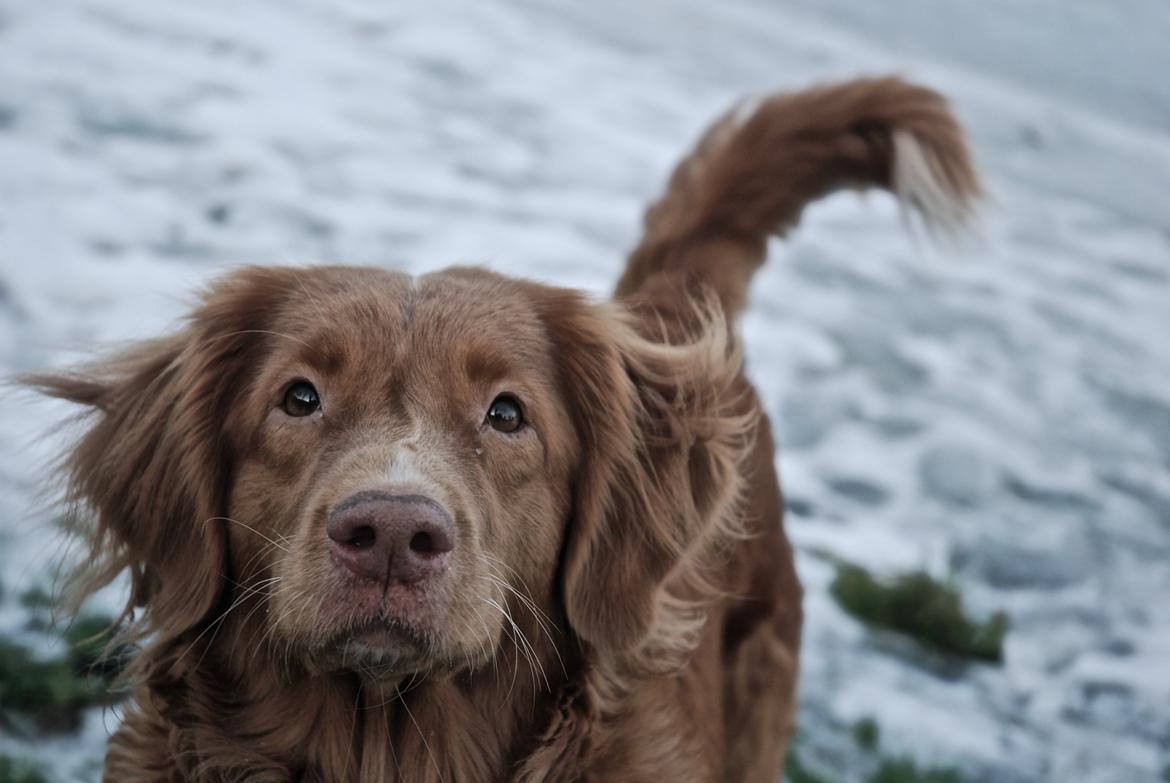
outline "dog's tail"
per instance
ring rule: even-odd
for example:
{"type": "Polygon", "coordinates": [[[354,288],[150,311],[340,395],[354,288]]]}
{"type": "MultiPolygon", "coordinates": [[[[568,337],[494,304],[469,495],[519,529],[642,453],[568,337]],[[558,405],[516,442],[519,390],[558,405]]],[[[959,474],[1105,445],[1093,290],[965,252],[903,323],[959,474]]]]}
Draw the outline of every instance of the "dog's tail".
{"type": "Polygon", "coordinates": [[[929,231],[956,232],[963,228],[981,191],[960,127],[942,95],[896,78],[863,79],[769,97],[759,102],[735,108],[709,128],[695,148],[676,168],[662,197],[646,211],[644,237],[632,253],[615,294],[623,300],[650,293],[647,288],[654,280],[674,287],[703,285],[715,294],[730,318],[742,308],[750,278],[764,260],[768,236],[784,234],[798,222],[804,206],[838,189],[878,187],[893,191],[907,211],[918,214],[929,231]]]}

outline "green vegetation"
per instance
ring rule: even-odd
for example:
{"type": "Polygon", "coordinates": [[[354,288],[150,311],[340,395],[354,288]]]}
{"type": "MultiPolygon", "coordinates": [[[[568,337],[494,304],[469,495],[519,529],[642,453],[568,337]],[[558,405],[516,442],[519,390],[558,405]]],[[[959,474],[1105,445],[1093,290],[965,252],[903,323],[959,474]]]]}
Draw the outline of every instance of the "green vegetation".
{"type": "Polygon", "coordinates": [[[953,586],[939,582],[923,571],[916,571],[887,580],[878,580],[862,567],[838,562],[836,577],[831,587],[831,593],[845,610],[867,624],[900,632],[910,636],[929,648],[946,654],[998,663],[1002,661],[1002,642],[1008,628],[1008,620],[1005,614],[998,612],[984,623],[973,621],[964,612],[959,592],[953,586]]]}
{"type": "Polygon", "coordinates": [[[835,783],[829,778],[825,777],[803,765],[795,749],[790,747],[785,761],[784,778],[785,783],[835,783]]]}
{"type": "Polygon", "coordinates": [[[919,769],[915,762],[906,756],[901,758],[884,759],[874,775],[869,779],[869,783],[958,783],[960,779],[956,770],[949,768],[933,768],[919,769]]]}
{"type": "Polygon", "coordinates": [[[31,611],[35,611],[51,609],[53,605],[53,600],[51,594],[42,587],[38,586],[29,589],[20,595],[19,600],[21,606],[31,611]]]}
{"type": "Polygon", "coordinates": [[[26,626],[28,630],[40,632],[49,632],[52,628],[52,615],[53,599],[49,592],[40,587],[33,587],[23,593],[19,596],[19,604],[30,613],[26,626]]]}
{"type": "Polygon", "coordinates": [[[106,680],[107,684],[115,678],[124,664],[125,650],[107,650],[114,630],[112,619],[107,616],[90,614],[77,617],[65,631],[63,637],[69,648],[69,659],[74,671],[80,674],[96,674],[106,680]]]}
{"type": "Polygon", "coordinates": [[[879,743],[880,737],[880,729],[878,723],[871,717],[866,717],[856,722],[852,728],[852,734],[855,741],[860,748],[871,751],[876,749],[879,743]]]}
{"type": "MultiPolygon", "coordinates": [[[[957,771],[951,768],[942,768],[932,767],[920,768],[911,758],[905,757],[883,758],[873,774],[866,778],[866,783],[961,783],[961,779],[957,771]]],[[[790,751],[785,763],[784,778],[785,783],[837,783],[836,779],[825,775],[806,766],[800,761],[798,754],[790,751]]]]}
{"type": "Polygon", "coordinates": [[[81,712],[85,707],[101,702],[105,690],[104,685],[78,674],[66,659],[39,660],[27,648],[6,640],[0,640],[0,699],[6,718],[11,713],[31,719],[37,729],[44,732],[76,730],[80,726],[81,712]]]}
{"type": "Polygon", "coordinates": [[[111,683],[117,675],[124,657],[121,650],[103,658],[112,630],[112,621],[106,616],[82,615],[64,631],[63,638],[67,645],[67,653],[54,657],[38,656],[26,646],[0,637],[0,723],[28,725],[40,732],[66,732],[79,729],[83,710],[91,706],[108,703],[111,683]]]}
{"type": "Polygon", "coordinates": [[[30,762],[15,759],[6,755],[0,754],[0,783],[48,783],[47,777],[40,771],[39,767],[30,762]]]}
{"type": "Polygon", "coordinates": [[[849,726],[835,725],[839,731],[848,730],[861,751],[860,755],[838,752],[840,748],[829,751],[829,755],[816,754],[820,764],[812,765],[807,762],[809,752],[815,750],[808,745],[807,736],[798,730],[789,748],[784,771],[784,783],[840,783],[844,781],[863,781],[867,783],[961,783],[962,778],[956,769],[947,767],[921,767],[909,756],[885,756],[879,752],[880,726],[874,718],[866,717],[849,726]]]}

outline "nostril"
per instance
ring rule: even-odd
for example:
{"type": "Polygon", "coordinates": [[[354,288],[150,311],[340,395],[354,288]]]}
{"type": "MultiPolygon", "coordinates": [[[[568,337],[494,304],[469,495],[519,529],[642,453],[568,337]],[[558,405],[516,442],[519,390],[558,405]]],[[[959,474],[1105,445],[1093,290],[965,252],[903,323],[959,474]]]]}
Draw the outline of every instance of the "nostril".
{"type": "Polygon", "coordinates": [[[351,546],[359,548],[365,548],[373,545],[376,540],[376,534],[374,528],[368,525],[362,525],[355,528],[345,543],[351,546]]]}
{"type": "Polygon", "coordinates": [[[410,550],[416,554],[425,555],[437,554],[431,534],[425,531],[420,531],[412,536],[409,543],[410,550]]]}
{"type": "Polygon", "coordinates": [[[379,490],[369,490],[356,493],[334,505],[326,521],[326,533],[334,564],[364,579],[384,583],[415,583],[443,572],[447,566],[446,554],[454,549],[456,533],[450,514],[437,502],[425,496],[392,493],[379,490]]]}

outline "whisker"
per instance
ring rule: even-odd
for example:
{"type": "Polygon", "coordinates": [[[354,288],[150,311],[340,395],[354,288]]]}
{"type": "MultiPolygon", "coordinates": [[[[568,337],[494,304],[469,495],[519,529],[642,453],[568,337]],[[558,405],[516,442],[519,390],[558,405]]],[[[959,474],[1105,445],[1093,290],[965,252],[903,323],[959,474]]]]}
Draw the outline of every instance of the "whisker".
{"type": "MultiPolygon", "coordinates": [[[[544,612],[537,607],[532,596],[532,592],[527,583],[517,571],[506,563],[486,553],[480,553],[481,558],[487,561],[489,575],[491,572],[490,563],[494,563],[508,570],[520,583],[527,595],[523,596],[502,578],[502,575],[492,575],[502,580],[505,586],[524,602],[533,614],[546,621],[551,626],[555,625],[552,619],[544,612]]],[[[550,643],[552,640],[550,635],[550,643]]]]}
{"type": "Polygon", "coordinates": [[[484,563],[486,570],[485,578],[501,589],[513,594],[523,607],[528,610],[537,624],[539,629],[546,637],[563,673],[567,674],[567,669],[559,650],[559,646],[553,636],[552,628],[556,626],[551,618],[537,606],[531,595],[524,595],[500,576],[494,573],[492,567],[492,561],[510,570],[528,591],[526,583],[511,567],[486,553],[480,553],[480,557],[484,563]]]}
{"type": "MultiPolygon", "coordinates": [[[[507,693],[505,696],[505,701],[509,700],[514,689],[518,673],[519,659],[519,655],[514,655],[513,660],[514,664],[513,669],[513,676],[507,693]]],[[[484,599],[484,602],[498,611],[507,619],[507,615],[499,605],[490,599],[484,599]]],[[[506,625],[503,627],[512,635],[511,629],[506,625]]]]}
{"type": "Polygon", "coordinates": [[[428,753],[430,760],[441,783],[444,778],[424,733],[418,723],[415,719],[405,700],[396,687],[396,693],[398,693],[398,698],[415,728],[422,742],[428,753]]]}
{"type": "MultiPolygon", "coordinates": [[[[174,666],[178,666],[203,637],[209,632],[215,630],[212,637],[213,642],[219,628],[230,613],[236,609],[241,603],[249,597],[247,593],[237,597],[230,606],[213,621],[190,642],[185,650],[176,661],[174,666]]],[[[197,668],[202,662],[207,650],[206,649],[196,664],[197,668]]]]}
{"type": "MultiPolygon", "coordinates": [[[[243,566],[239,569],[242,574],[247,574],[252,566],[259,558],[264,556],[275,549],[276,545],[271,542],[264,545],[245,562],[243,566]]],[[[287,543],[287,538],[284,542],[287,543]]]]}
{"type": "Polygon", "coordinates": [[[219,517],[209,517],[204,522],[219,521],[225,521],[239,525],[261,537],[272,545],[282,550],[287,554],[288,548],[274,540],[255,528],[238,520],[229,517],[221,516],[219,517]]]}
{"type": "Polygon", "coordinates": [[[284,622],[282,621],[298,609],[295,605],[290,605],[279,615],[275,621],[271,622],[265,632],[257,643],[250,658],[250,664],[253,663],[261,648],[267,643],[275,642],[275,630],[284,622]]]}
{"type": "Polygon", "coordinates": [[[350,739],[350,750],[346,755],[346,761],[341,777],[343,780],[348,778],[349,767],[354,758],[354,753],[353,748],[358,747],[356,733],[357,735],[358,718],[359,710],[361,703],[363,683],[359,678],[355,692],[355,696],[351,720],[350,739]]]}
{"type": "Polygon", "coordinates": [[[544,681],[546,690],[551,690],[551,686],[540,663],[533,647],[527,637],[515,622],[509,612],[489,597],[486,602],[497,609],[502,613],[514,632],[517,645],[524,655],[531,669],[534,673],[534,692],[535,690],[535,674],[537,671],[544,681]]]}

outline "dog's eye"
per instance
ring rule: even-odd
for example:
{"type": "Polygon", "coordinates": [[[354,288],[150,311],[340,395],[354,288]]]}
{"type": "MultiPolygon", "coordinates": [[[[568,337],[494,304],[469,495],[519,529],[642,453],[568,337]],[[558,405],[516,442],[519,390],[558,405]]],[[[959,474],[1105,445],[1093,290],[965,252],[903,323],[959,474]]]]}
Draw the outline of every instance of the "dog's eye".
{"type": "Polygon", "coordinates": [[[282,408],[289,416],[298,417],[304,417],[310,415],[320,409],[321,401],[318,393],[314,386],[306,381],[297,381],[287,389],[282,404],[282,408]]]}
{"type": "Polygon", "coordinates": [[[498,431],[508,433],[516,432],[523,424],[523,418],[520,405],[516,398],[508,394],[502,394],[493,401],[489,407],[486,418],[492,427],[498,431]]]}

